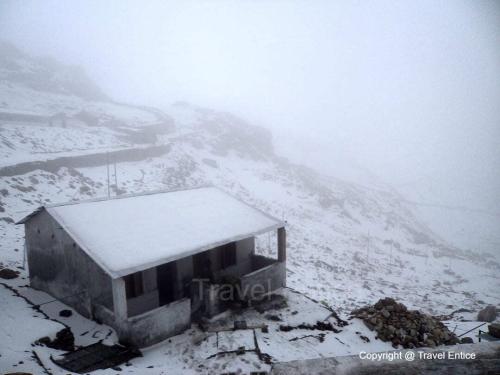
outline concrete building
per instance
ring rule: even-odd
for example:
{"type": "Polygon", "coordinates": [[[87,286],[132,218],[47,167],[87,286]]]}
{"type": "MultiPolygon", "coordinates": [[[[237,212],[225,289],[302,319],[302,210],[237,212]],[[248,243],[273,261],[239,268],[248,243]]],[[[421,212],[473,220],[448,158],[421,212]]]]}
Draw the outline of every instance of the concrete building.
{"type": "Polygon", "coordinates": [[[192,320],[202,316],[211,316],[224,310],[232,301],[249,302],[285,285],[286,236],[284,223],[256,209],[213,187],[170,192],[163,192],[41,207],[20,221],[24,226],[31,287],[44,291],[61,300],[85,316],[105,323],[115,328],[121,340],[141,347],[148,346],[183,331],[190,326],[192,320]],[[278,260],[255,255],[255,235],[277,230],[278,260]]]}

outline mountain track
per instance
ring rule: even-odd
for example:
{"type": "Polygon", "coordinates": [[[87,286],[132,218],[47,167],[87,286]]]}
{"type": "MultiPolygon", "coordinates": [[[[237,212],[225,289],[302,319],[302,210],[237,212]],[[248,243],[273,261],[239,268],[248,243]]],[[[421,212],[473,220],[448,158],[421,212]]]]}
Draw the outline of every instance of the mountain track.
{"type": "Polygon", "coordinates": [[[36,161],[24,162],[7,166],[0,168],[0,177],[4,177],[22,175],[37,170],[42,170],[55,173],[62,167],[70,167],[74,168],[91,167],[106,165],[109,162],[126,162],[141,161],[149,158],[161,156],[168,153],[171,149],[170,144],[164,144],[146,147],[140,147],[123,149],[112,151],[80,155],[59,157],[53,159],[36,161]]]}

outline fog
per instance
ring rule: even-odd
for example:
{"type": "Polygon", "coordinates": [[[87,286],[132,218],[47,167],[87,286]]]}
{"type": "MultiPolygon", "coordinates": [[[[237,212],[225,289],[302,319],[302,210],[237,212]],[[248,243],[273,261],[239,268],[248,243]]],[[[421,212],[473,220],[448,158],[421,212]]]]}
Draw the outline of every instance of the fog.
{"type": "Polygon", "coordinates": [[[234,112],[251,122],[272,130],[277,150],[296,161],[314,166],[331,175],[375,186],[382,180],[414,202],[447,207],[451,220],[455,214],[482,213],[492,221],[487,229],[475,228],[464,234],[464,246],[495,246],[500,220],[500,3],[493,1],[457,1],[426,1],[358,2],[238,1],[179,2],[83,1],[1,1],[0,6],[0,36],[34,55],[50,55],[66,63],[82,65],[107,94],[117,100],[166,108],[169,103],[181,100],[212,108],[234,112]]]}

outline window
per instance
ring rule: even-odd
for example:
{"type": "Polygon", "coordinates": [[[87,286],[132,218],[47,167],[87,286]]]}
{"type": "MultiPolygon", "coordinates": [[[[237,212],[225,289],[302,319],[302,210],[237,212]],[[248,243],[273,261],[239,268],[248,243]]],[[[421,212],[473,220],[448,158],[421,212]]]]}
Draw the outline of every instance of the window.
{"type": "Polygon", "coordinates": [[[143,281],[142,272],[136,272],[138,273],[131,274],[124,277],[125,282],[126,294],[127,298],[133,298],[143,294],[144,290],[143,289],[143,281]]]}
{"type": "Polygon", "coordinates": [[[223,269],[236,264],[236,244],[237,243],[233,242],[220,247],[220,252],[221,268],[223,269]]]}

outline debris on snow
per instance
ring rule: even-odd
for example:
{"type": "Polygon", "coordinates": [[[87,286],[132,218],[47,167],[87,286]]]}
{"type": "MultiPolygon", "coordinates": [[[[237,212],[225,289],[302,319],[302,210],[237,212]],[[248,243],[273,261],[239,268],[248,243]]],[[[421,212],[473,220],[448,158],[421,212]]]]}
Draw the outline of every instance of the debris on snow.
{"type": "Polygon", "coordinates": [[[66,351],[74,351],[74,336],[70,328],[67,327],[57,332],[55,340],[48,337],[48,336],[41,338],[34,343],[36,344],[43,345],[51,348],[66,351]]]}
{"type": "Polygon", "coordinates": [[[1,268],[0,266],[0,278],[5,279],[14,279],[18,277],[19,275],[19,271],[12,270],[8,268],[1,268]]]}

